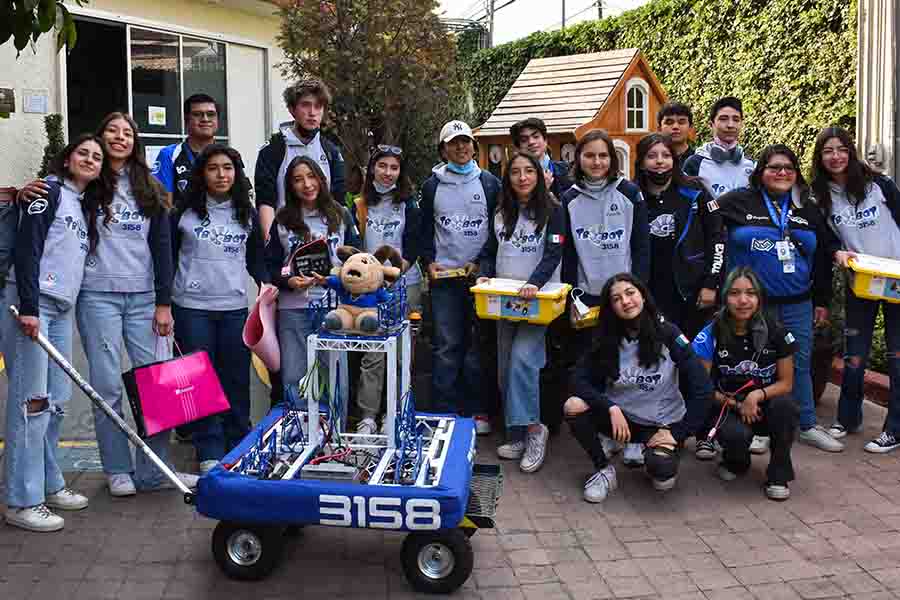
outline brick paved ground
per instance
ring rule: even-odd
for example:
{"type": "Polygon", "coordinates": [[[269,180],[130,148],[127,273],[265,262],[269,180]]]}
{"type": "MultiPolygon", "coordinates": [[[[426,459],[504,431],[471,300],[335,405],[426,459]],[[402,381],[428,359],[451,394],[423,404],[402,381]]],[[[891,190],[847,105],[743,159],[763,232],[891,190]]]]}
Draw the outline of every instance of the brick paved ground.
{"type": "MultiPolygon", "coordinates": [[[[789,502],[776,504],[764,498],[761,486],[766,457],[756,457],[750,476],[726,485],[714,477],[714,464],[696,462],[690,454],[683,457],[681,478],[673,491],[660,496],[639,472],[619,470],[620,490],[599,507],[581,500],[581,485],[590,465],[567,433],[551,440],[550,458],[541,473],[527,477],[509,467],[497,530],[475,534],[476,571],[456,597],[476,599],[585,600],[609,598],[736,599],[852,598],[858,600],[900,598],[900,455],[875,456],[863,453],[860,446],[878,431],[884,411],[868,405],[865,437],[852,436],[848,452],[831,456],[800,445],[794,454],[798,475],[789,502]]],[[[0,599],[125,598],[333,598],[400,599],[414,597],[399,571],[400,536],[369,531],[311,528],[288,543],[284,562],[268,580],[251,584],[226,580],[212,562],[209,546],[213,522],[198,517],[173,494],[156,493],[129,499],[110,499],[98,474],[74,475],[73,485],[92,497],[89,510],[68,516],[64,533],[37,535],[0,525],[0,599]]],[[[834,391],[831,387],[820,416],[825,424],[833,413],[834,391]]],[[[481,460],[493,460],[494,441],[480,443],[481,460]]]]}

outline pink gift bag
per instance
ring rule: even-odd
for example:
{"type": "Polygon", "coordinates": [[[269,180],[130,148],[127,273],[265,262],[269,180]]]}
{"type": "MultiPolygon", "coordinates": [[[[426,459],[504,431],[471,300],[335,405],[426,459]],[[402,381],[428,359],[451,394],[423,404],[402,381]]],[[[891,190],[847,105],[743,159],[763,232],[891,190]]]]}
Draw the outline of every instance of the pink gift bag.
{"type": "Polygon", "coordinates": [[[135,368],[123,374],[123,379],[139,434],[144,438],[230,409],[230,405],[206,351],[198,351],[135,368]]]}

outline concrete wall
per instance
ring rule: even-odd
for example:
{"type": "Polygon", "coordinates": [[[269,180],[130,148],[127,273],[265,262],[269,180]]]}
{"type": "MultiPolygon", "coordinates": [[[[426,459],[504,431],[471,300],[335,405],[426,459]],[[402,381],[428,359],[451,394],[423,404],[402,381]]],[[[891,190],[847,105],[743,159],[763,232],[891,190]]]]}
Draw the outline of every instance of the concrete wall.
{"type": "MultiPolygon", "coordinates": [[[[252,0],[221,0],[217,5],[205,0],[167,0],[163,2],[148,2],[144,0],[93,0],[84,12],[74,8],[76,14],[85,13],[90,16],[166,30],[191,30],[198,35],[235,43],[243,41],[263,47],[267,51],[268,76],[267,103],[271,127],[290,118],[280,98],[286,83],[276,66],[284,58],[275,41],[280,22],[271,3],[252,0]]],[[[0,185],[18,185],[31,179],[38,169],[46,141],[42,114],[25,114],[22,109],[24,90],[38,90],[49,94],[48,109],[50,113],[63,111],[64,66],[65,58],[55,52],[53,35],[40,37],[35,53],[26,48],[18,59],[11,42],[0,46],[0,87],[14,88],[16,96],[16,112],[8,119],[0,119],[0,185]]],[[[233,80],[242,74],[228,68],[229,89],[240,89],[233,80]]],[[[259,135],[260,142],[266,139],[268,132],[262,131],[259,135]]],[[[248,163],[255,163],[255,156],[248,156],[248,163]]]]}

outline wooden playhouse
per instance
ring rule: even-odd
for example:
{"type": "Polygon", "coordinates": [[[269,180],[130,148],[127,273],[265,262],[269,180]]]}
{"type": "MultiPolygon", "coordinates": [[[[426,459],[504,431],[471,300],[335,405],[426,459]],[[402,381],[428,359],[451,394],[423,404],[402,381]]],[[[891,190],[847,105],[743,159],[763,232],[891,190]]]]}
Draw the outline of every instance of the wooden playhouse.
{"type": "Polygon", "coordinates": [[[593,129],[604,129],[612,136],[624,177],[632,177],[637,143],[644,136],[656,129],[656,113],[668,97],[639,49],[621,49],[604,52],[537,59],[532,59],[488,119],[474,134],[479,143],[479,164],[499,176],[514,148],[509,133],[510,125],[529,117],[538,117],[544,121],[548,130],[548,148],[554,160],[573,161],[575,144],[584,133],[593,129]]]}

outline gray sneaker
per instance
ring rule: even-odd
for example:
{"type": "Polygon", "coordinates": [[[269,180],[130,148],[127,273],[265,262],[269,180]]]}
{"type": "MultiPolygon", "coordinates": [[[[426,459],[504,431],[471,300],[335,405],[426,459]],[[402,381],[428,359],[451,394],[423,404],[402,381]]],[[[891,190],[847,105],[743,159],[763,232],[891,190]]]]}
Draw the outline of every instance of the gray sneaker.
{"type": "Polygon", "coordinates": [[[764,454],[769,451],[770,445],[770,436],[762,436],[754,435],[749,449],[752,454],[764,454]]]}
{"type": "Polygon", "coordinates": [[[88,507],[88,498],[81,494],[69,488],[65,487],[54,494],[45,495],[45,505],[50,508],[54,508],[62,510],[76,511],[84,509],[88,507]]]}
{"type": "Polygon", "coordinates": [[[790,496],[790,491],[787,484],[781,484],[767,483],[765,487],[765,492],[767,497],[772,500],[779,501],[787,500],[790,496]]]}
{"type": "Polygon", "coordinates": [[[844,438],[850,433],[858,433],[862,431],[863,427],[860,425],[852,429],[848,429],[838,422],[835,422],[827,431],[834,439],[839,440],[844,438]]]}
{"type": "Polygon", "coordinates": [[[525,440],[516,440],[502,445],[497,448],[497,453],[500,458],[508,460],[518,460],[522,458],[525,453],[526,445],[525,440]]]}
{"type": "Polygon", "coordinates": [[[64,526],[64,519],[51,511],[44,504],[35,506],[22,508],[8,508],[4,514],[6,524],[30,531],[37,532],[49,532],[61,530],[64,526]]]}
{"type": "Polygon", "coordinates": [[[136,495],[136,489],[131,475],[126,472],[107,475],[108,487],[110,495],[114,497],[124,497],[136,495]]]}
{"type": "Polygon", "coordinates": [[[536,431],[527,431],[525,452],[520,461],[520,469],[526,473],[532,473],[537,471],[542,465],[545,459],[547,443],[549,436],[549,430],[544,424],[539,424],[539,429],[536,431]]]}
{"type": "Polygon", "coordinates": [[[598,503],[606,499],[609,493],[617,488],[617,482],[615,469],[612,465],[608,465],[603,469],[597,472],[588,479],[584,486],[584,498],[587,502],[598,503]]]}
{"type": "Polygon", "coordinates": [[[828,452],[840,452],[844,450],[844,444],[830,436],[821,426],[816,426],[809,429],[800,431],[798,436],[799,440],[807,444],[828,452]]]}
{"type": "Polygon", "coordinates": [[[627,443],[624,449],[623,462],[626,467],[633,468],[642,467],[644,464],[644,445],[637,443],[627,443]]]}

